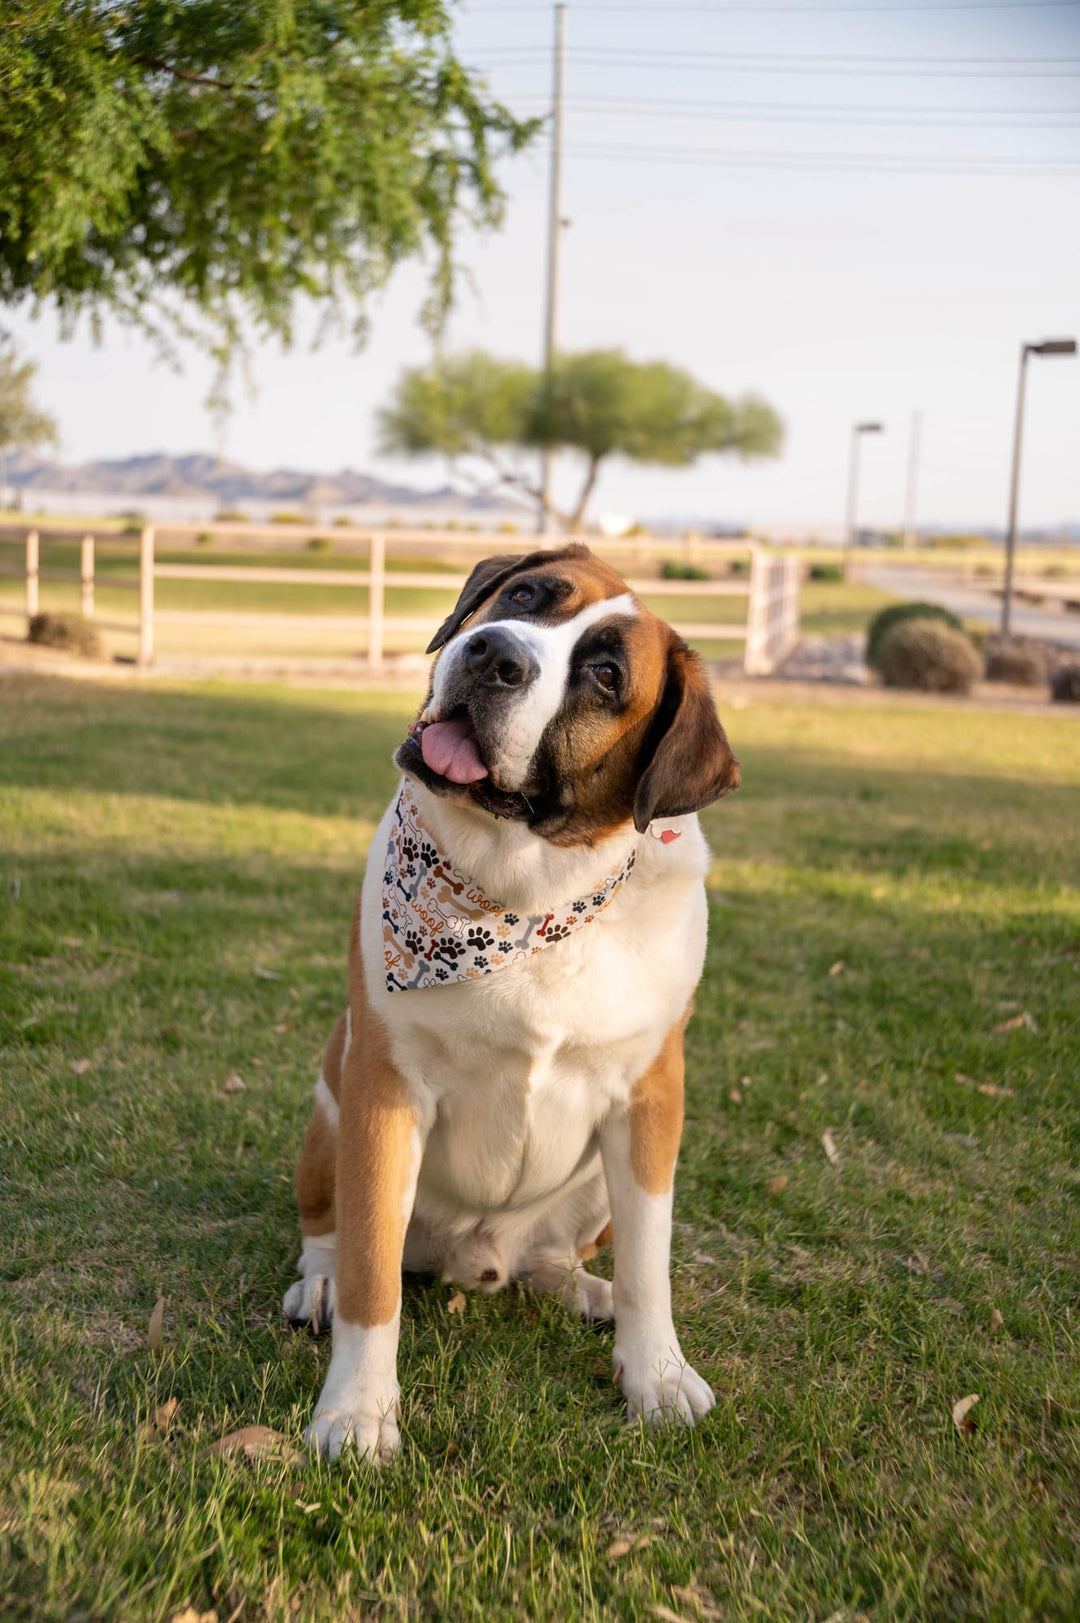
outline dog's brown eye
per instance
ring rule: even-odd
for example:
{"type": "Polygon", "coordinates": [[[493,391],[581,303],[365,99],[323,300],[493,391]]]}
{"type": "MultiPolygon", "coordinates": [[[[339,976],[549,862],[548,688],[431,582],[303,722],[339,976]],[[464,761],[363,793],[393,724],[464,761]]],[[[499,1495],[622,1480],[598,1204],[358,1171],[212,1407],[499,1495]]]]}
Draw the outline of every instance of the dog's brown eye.
{"type": "Polygon", "coordinates": [[[518,606],[525,606],[532,602],[535,596],[535,588],[526,583],[522,583],[514,588],[509,595],[510,601],[518,606]]]}
{"type": "Polygon", "coordinates": [[[593,673],[600,687],[606,691],[611,692],[616,688],[618,676],[617,669],[613,664],[606,662],[593,667],[593,673]]]}

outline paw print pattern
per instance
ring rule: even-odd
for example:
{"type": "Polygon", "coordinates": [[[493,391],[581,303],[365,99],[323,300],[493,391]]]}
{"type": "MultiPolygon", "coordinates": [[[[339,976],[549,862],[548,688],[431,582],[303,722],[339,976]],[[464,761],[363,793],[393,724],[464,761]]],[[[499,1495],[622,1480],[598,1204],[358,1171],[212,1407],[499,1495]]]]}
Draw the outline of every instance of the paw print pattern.
{"type": "Polygon", "coordinates": [[[562,906],[550,906],[526,917],[503,909],[495,897],[485,897],[473,878],[457,869],[439,849],[423,823],[411,784],[406,781],[399,794],[383,872],[383,937],[387,969],[386,983],[389,991],[407,991],[462,980],[479,980],[496,970],[523,964],[546,946],[590,925],[628,878],[633,868],[633,852],[591,892],[562,906]]]}

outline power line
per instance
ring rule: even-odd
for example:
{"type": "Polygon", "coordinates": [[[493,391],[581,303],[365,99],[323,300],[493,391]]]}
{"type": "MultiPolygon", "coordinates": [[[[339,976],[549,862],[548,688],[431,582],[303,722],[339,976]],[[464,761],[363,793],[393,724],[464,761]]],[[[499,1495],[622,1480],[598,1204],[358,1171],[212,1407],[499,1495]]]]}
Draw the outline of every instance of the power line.
{"type": "MultiPolygon", "coordinates": [[[[1034,59],[1016,59],[1009,65],[986,67],[944,67],[932,61],[925,66],[892,67],[874,65],[854,59],[833,66],[825,59],[811,58],[798,63],[766,59],[752,63],[729,57],[715,58],[701,54],[672,57],[646,50],[635,56],[617,56],[583,48],[570,53],[585,66],[615,68],[657,68],[685,70],[709,70],[730,73],[794,75],[817,74],[836,77],[891,77],[977,79],[1019,78],[1048,80],[1080,78],[1080,68],[1055,69],[1034,59]],[[1037,71],[1027,71],[1024,62],[1034,63],[1037,71]]],[[[470,53],[480,67],[526,66],[537,60],[547,60],[544,52],[524,51],[512,57],[501,54],[493,56],[470,53]]],[[[1074,62],[1080,59],[1064,58],[1060,62],[1074,62]]],[[[1004,65],[1011,59],[1000,59],[1004,65]]]]}
{"type": "MultiPolygon", "coordinates": [[[[1029,57],[1012,55],[968,55],[920,56],[897,52],[882,54],[832,52],[812,53],[723,50],[703,52],[688,49],[669,50],[640,47],[586,45],[568,48],[572,55],[601,55],[609,59],[639,58],[649,61],[691,58],[696,61],[721,61],[810,64],[816,66],[835,63],[859,66],[882,63],[889,65],[900,62],[922,67],[945,65],[970,66],[999,65],[1048,67],[1080,63],[1080,56],[1029,57]]],[[[509,46],[499,50],[499,54],[547,55],[535,46],[509,46]]]]}
{"type": "Polygon", "coordinates": [[[1016,109],[1017,117],[1008,112],[973,110],[974,117],[943,108],[917,109],[908,107],[866,106],[833,107],[812,103],[790,103],[786,108],[749,102],[729,103],[722,106],[707,102],[622,99],[619,98],[570,98],[566,105],[583,112],[601,112],[619,115],[710,120],[731,123],[850,125],[860,127],[960,128],[1029,129],[1051,131],[1080,127],[1080,109],[1016,109]],[[938,112],[949,115],[943,118],[934,116],[938,112]]]}
{"type": "Polygon", "coordinates": [[[570,149],[578,156],[635,162],[668,162],[690,166],[716,165],[787,170],[832,170],[839,173],[905,174],[1026,175],[1063,176],[1080,175],[1080,163],[1073,160],[1039,160],[1000,158],[980,158],[960,159],[947,155],[905,156],[791,152],[749,153],[739,150],[576,145],[570,149]]]}
{"type": "MultiPolygon", "coordinates": [[[[972,4],[955,3],[866,5],[862,4],[830,4],[815,6],[791,4],[751,4],[715,5],[708,3],[664,4],[663,12],[708,13],[712,15],[782,13],[810,16],[833,13],[860,13],[864,14],[895,13],[977,12],[1002,10],[1079,9],[1078,0],[979,0],[972,4]]],[[[601,13],[615,16],[628,11],[657,12],[656,0],[633,0],[629,3],[608,5],[589,0],[575,0],[573,11],[601,13]]],[[[510,4],[465,5],[466,14],[505,12],[546,14],[548,7],[544,4],[510,4]]]]}

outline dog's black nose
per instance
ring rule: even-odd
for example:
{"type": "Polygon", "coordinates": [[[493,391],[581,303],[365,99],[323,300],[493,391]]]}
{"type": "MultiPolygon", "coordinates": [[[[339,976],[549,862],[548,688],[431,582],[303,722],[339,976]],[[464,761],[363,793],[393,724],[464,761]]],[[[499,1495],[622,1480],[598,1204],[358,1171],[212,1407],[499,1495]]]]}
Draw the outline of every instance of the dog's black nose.
{"type": "Polygon", "coordinates": [[[533,672],[534,661],[529,653],[514,637],[512,633],[500,627],[494,627],[489,630],[479,631],[469,638],[465,646],[463,660],[465,672],[480,681],[483,685],[495,688],[513,688],[522,685],[533,672]]]}

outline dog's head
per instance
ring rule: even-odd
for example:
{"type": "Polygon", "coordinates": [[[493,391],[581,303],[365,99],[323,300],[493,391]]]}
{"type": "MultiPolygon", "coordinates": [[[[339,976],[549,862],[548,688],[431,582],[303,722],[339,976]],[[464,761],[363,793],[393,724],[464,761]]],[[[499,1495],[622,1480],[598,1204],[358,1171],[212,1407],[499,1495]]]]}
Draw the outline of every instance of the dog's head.
{"type": "Polygon", "coordinates": [[[713,705],[701,659],[665,623],[642,606],[615,572],[578,543],[557,550],[488,558],[474,568],[453,612],[435,635],[428,652],[438,651],[427,701],[394,758],[399,767],[438,794],[468,797],[494,815],[522,818],[538,833],[560,844],[587,843],[632,818],[639,833],[654,819],[695,812],[739,786],[739,769],[713,705]]]}

